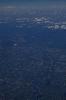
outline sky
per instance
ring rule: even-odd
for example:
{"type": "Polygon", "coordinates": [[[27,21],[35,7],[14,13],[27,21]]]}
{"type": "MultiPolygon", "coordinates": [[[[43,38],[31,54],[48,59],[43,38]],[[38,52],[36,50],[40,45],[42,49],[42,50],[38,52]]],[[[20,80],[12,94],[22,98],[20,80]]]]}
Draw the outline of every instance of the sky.
{"type": "Polygon", "coordinates": [[[0,0],[0,5],[13,5],[11,4],[15,5],[13,4],[20,5],[37,5],[35,6],[39,5],[43,6],[44,5],[51,5],[49,6],[54,5],[65,5],[66,7],[66,0],[0,0]]]}

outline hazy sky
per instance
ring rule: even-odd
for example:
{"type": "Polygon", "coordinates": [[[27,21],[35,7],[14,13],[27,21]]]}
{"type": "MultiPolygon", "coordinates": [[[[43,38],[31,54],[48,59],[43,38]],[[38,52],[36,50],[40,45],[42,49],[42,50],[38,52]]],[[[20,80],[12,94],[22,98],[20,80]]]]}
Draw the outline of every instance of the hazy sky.
{"type": "Polygon", "coordinates": [[[64,5],[66,4],[66,0],[0,0],[0,4],[15,4],[20,5],[18,4],[27,5],[47,5],[45,4],[50,5],[52,4],[59,5],[65,4],[64,5]]]}

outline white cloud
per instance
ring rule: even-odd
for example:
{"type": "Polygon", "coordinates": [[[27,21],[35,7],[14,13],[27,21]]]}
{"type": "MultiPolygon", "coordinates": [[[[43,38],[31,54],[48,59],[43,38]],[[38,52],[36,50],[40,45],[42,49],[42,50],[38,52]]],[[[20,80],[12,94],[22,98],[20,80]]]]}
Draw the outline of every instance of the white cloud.
{"type": "Polygon", "coordinates": [[[61,29],[65,29],[66,31],[66,25],[61,25],[61,29]]]}
{"type": "Polygon", "coordinates": [[[59,29],[61,27],[59,25],[55,25],[54,27],[55,29],[59,29]]]}

